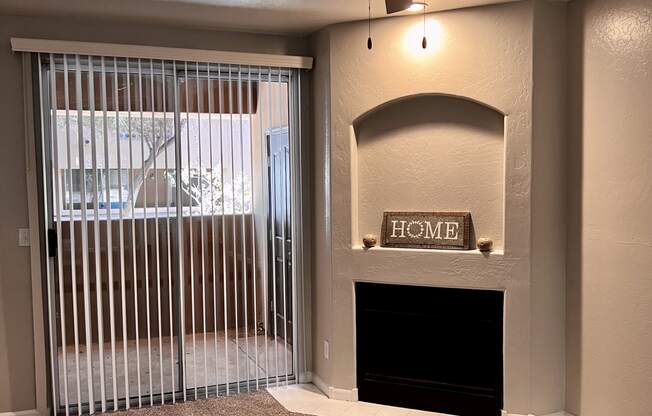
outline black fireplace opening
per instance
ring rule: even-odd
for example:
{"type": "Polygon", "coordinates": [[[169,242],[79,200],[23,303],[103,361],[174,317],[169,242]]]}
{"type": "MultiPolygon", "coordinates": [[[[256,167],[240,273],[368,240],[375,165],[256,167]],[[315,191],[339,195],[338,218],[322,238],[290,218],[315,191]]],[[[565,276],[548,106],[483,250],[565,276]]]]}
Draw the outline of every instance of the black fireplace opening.
{"type": "Polygon", "coordinates": [[[376,403],[463,416],[500,416],[503,405],[503,313],[504,295],[503,291],[444,288],[357,282],[355,286],[356,306],[357,382],[359,400],[376,403]]]}

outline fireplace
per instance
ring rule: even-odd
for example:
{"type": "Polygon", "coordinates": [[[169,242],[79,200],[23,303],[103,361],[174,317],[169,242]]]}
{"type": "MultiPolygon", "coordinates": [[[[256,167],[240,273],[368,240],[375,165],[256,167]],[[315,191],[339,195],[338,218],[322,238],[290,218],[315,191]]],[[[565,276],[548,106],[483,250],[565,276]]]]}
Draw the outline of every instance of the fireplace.
{"type": "Polygon", "coordinates": [[[359,400],[463,416],[499,416],[503,407],[503,291],[459,289],[357,282],[355,286],[356,304],[357,383],[359,400]]]}

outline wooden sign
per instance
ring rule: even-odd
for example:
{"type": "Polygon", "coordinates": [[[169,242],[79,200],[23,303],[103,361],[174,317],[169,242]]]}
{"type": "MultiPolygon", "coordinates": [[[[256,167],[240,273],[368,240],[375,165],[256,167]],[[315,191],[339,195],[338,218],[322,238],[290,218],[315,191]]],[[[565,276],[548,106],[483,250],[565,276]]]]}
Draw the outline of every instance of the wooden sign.
{"type": "Polygon", "coordinates": [[[381,237],[381,246],[386,247],[441,249],[461,249],[466,250],[470,249],[471,216],[469,212],[384,212],[381,237]]]}

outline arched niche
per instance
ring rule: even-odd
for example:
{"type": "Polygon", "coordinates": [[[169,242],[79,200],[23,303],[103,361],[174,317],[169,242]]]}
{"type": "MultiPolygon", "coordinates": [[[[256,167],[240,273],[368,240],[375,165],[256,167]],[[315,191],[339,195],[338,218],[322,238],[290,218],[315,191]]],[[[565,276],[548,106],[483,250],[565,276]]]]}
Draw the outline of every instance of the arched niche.
{"type": "Polygon", "coordinates": [[[352,194],[353,245],[358,246],[363,236],[370,233],[380,235],[383,211],[471,211],[475,237],[486,236],[494,239],[494,247],[499,250],[503,248],[504,180],[505,147],[504,142],[504,115],[499,111],[467,98],[436,94],[408,96],[383,104],[367,112],[355,120],[352,127],[352,194]]]}

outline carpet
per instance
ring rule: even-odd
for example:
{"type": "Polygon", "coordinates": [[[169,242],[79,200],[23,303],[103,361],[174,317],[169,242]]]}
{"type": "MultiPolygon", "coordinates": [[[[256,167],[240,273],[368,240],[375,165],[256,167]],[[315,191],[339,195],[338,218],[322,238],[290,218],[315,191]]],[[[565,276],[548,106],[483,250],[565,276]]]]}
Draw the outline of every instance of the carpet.
{"type": "Polygon", "coordinates": [[[279,403],[265,390],[260,391],[225,397],[212,398],[178,403],[174,405],[155,406],[150,408],[134,409],[115,413],[116,415],[125,416],[310,416],[291,412],[287,410],[279,403]]]}

